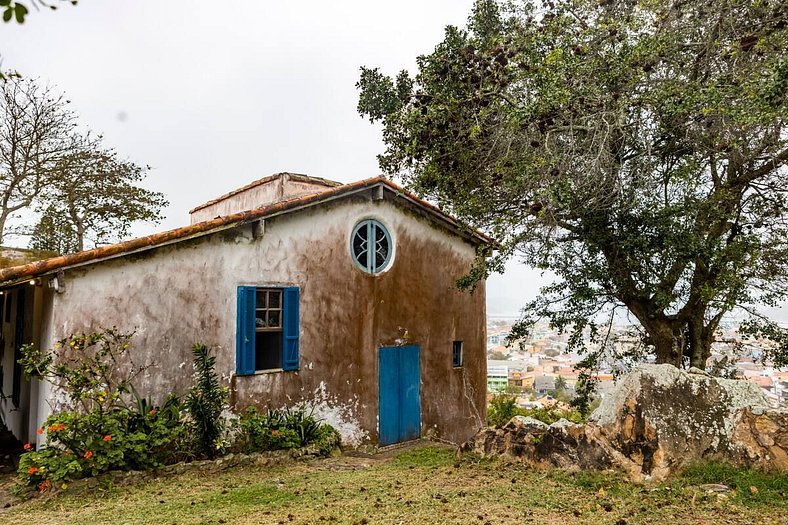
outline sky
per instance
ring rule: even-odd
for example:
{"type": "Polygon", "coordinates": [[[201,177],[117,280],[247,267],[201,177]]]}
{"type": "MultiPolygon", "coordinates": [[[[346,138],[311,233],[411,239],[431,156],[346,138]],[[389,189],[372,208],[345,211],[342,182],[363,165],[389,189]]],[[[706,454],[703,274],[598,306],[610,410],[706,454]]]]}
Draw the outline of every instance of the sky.
{"type": "MultiPolygon", "coordinates": [[[[151,168],[145,186],[164,193],[170,201],[163,223],[135,228],[136,236],[186,225],[190,208],[264,176],[285,171],[349,182],[381,174],[375,156],[384,150],[380,128],[357,115],[357,83],[361,65],[394,74],[403,68],[415,73],[416,56],[429,52],[440,42],[446,25],[464,25],[474,0],[402,0],[383,2],[354,0],[273,2],[269,1],[139,0],[79,0],[77,7],[63,1],[58,11],[32,10],[24,24],[0,24],[1,67],[50,84],[66,94],[84,127],[104,135],[106,143],[128,159],[151,168]]],[[[546,279],[521,261],[510,261],[503,275],[492,275],[487,282],[488,314],[515,317],[520,307],[536,295],[546,279]]]]}
{"type": "MultiPolygon", "coordinates": [[[[66,94],[84,127],[104,135],[106,143],[131,160],[151,167],[146,186],[164,193],[170,201],[162,224],[136,227],[136,236],[187,224],[189,208],[267,175],[287,171],[349,182],[381,174],[376,157],[384,149],[379,128],[357,114],[359,67],[377,67],[391,75],[405,68],[415,73],[416,56],[430,52],[442,39],[445,25],[465,25],[473,0],[447,0],[379,2],[351,0],[270,2],[266,1],[138,0],[80,0],[75,8],[64,1],[58,11],[32,9],[24,25],[0,24],[0,52],[3,70],[13,70],[52,85],[66,94]]],[[[518,262],[511,262],[504,275],[491,276],[487,284],[489,314],[513,316],[543,283],[539,273],[518,262]]]]}

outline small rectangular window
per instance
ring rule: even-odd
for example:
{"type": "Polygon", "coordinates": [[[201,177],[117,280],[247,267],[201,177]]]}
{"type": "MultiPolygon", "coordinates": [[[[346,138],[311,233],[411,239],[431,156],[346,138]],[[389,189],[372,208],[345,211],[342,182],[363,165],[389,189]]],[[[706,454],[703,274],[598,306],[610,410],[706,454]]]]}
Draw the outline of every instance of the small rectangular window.
{"type": "Polygon", "coordinates": [[[238,305],[236,370],[239,375],[249,375],[257,371],[281,369],[286,370],[298,370],[299,350],[298,338],[299,330],[298,311],[299,293],[298,288],[291,287],[279,288],[261,288],[250,286],[239,286],[238,291],[238,305]]]}
{"type": "Polygon", "coordinates": [[[452,355],[453,367],[457,368],[463,366],[463,341],[453,341],[453,350],[452,355]]]}

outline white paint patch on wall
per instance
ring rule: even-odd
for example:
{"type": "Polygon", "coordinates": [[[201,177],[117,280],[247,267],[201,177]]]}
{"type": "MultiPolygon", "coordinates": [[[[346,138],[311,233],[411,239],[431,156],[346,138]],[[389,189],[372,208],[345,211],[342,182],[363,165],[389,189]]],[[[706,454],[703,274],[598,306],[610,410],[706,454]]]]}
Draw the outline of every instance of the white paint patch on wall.
{"type": "Polygon", "coordinates": [[[321,381],[320,385],[313,393],[313,399],[296,404],[296,408],[302,408],[310,412],[317,420],[329,424],[337,430],[341,436],[343,445],[356,448],[369,439],[369,434],[361,426],[354,413],[360,409],[360,402],[357,395],[346,403],[341,403],[336,397],[329,394],[325,382],[321,381]]]}

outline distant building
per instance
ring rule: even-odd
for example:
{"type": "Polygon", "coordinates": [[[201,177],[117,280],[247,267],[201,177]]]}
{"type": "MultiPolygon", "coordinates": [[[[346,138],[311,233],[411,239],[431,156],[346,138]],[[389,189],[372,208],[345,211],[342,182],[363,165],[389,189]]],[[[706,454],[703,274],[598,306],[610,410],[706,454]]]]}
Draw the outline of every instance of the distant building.
{"type": "Polygon", "coordinates": [[[509,367],[506,365],[490,365],[488,362],[487,373],[487,390],[491,393],[499,393],[505,391],[508,385],[509,367]]]}
{"type": "Polygon", "coordinates": [[[536,392],[543,395],[551,390],[555,390],[555,377],[553,376],[542,375],[535,378],[533,387],[536,392]]]}

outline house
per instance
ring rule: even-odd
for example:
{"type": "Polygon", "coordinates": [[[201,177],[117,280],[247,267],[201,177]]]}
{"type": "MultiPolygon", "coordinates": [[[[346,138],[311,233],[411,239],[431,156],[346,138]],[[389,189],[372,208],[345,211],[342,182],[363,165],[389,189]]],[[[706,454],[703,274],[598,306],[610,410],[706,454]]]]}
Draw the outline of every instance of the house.
{"type": "Polygon", "coordinates": [[[555,376],[542,375],[541,376],[535,377],[533,387],[537,394],[543,395],[552,390],[556,390],[555,380],[555,376]]]}
{"type": "Polygon", "coordinates": [[[168,393],[184,394],[191,385],[191,344],[199,342],[215,347],[217,372],[231,391],[231,408],[237,412],[250,405],[275,408],[305,403],[340,430],[346,443],[387,445],[429,434],[457,443],[469,438],[485,421],[486,339],[484,282],[472,292],[457,290],[456,279],[467,273],[475,257],[493,244],[490,238],[467,227],[383,177],[344,184],[286,172],[262,179],[193,209],[188,226],[113,245],[0,270],[2,334],[0,417],[19,439],[32,441],[58,395],[49,383],[25,379],[16,361],[23,343],[33,343],[45,349],[69,334],[114,326],[125,332],[135,331],[130,354],[136,363],[155,364],[138,380],[140,392],[161,401],[168,393]]]}
{"type": "Polygon", "coordinates": [[[502,364],[492,364],[488,363],[487,368],[486,388],[489,393],[500,393],[505,391],[508,385],[509,366],[502,364]]]}

